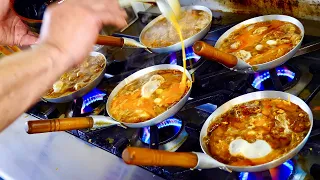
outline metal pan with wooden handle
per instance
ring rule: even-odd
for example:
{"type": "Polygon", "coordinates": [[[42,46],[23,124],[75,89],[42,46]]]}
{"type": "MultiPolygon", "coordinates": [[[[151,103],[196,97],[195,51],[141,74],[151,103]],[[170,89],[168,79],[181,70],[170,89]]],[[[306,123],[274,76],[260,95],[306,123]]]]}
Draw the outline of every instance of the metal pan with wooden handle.
{"type": "Polygon", "coordinates": [[[205,58],[216,61],[224,65],[232,70],[241,72],[246,73],[253,73],[266,70],[269,70],[281,65],[287,61],[295,55],[298,51],[301,46],[303,40],[304,34],[304,27],[300,21],[292,17],[284,15],[264,15],[266,16],[261,16],[249,19],[238,24],[234,26],[227,31],[219,38],[214,47],[204,42],[200,41],[197,42],[193,45],[194,53],[205,58]],[[235,57],[230,57],[234,55],[225,55],[227,54],[218,50],[224,41],[229,37],[231,33],[247,25],[256,23],[261,22],[270,21],[272,20],[277,20],[289,22],[297,26],[300,30],[301,39],[299,43],[291,50],[284,55],[271,61],[264,63],[255,65],[251,65],[242,60],[235,57]]]}
{"type": "Polygon", "coordinates": [[[151,53],[152,53],[149,48],[145,46],[139,42],[133,39],[122,37],[107,36],[99,35],[97,39],[96,44],[100,45],[104,45],[116,47],[125,48],[142,48],[151,53]]]}
{"type": "Polygon", "coordinates": [[[94,79],[83,87],[78,90],[73,92],[69,94],[59,96],[55,97],[45,96],[42,97],[42,100],[46,102],[59,103],[63,103],[72,101],[77,98],[81,97],[89,92],[99,84],[102,80],[104,76],[106,70],[107,64],[107,60],[105,56],[101,53],[97,52],[92,52],[88,55],[91,57],[99,57],[103,58],[104,62],[103,69],[95,79],[94,79]]]}
{"type": "Polygon", "coordinates": [[[258,172],[270,169],[279,166],[296,155],[300,151],[307,141],[310,135],[313,125],[313,117],[312,112],[308,105],[304,101],[297,97],[288,93],[277,91],[261,91],[250,93],[237,97],[227,102],[214,111],[207,119],[202,127],[199,139],[202,150],[205,153],[197,152],[171,152],[159,150],[153,150],[145,148],[128,147],[122,152],[122,157],[125,163],[133,165],[154,166],[174,166],[195,169],[205,169],[218,168],[230,171],[245,172],[258,172]],[[308,114],[310,122],[310,127],[308,133],[298,145],[282,156],[269,162],[263,164],[252,166],[234,166],[222,163],[214,159],[210,154],[210,152],[207,146],[207,134],[211,124],[220,116],[229,110],[233,106],[250,101],[268,98],[276,98],[288,100],[289,95],[291,102],[297,105],[308,114]]]}
{"type": "MultiPolygon", "coordinates": [[[[107,101],[106,108],[107,112],[110,116],[103,116],[103,115],[87,117],[82,117],[66,118],[47,120],[40,120],[30,121],[26,123],[26,131],[31,134],[48,132],[61,131],[80,129],[90,128],[107,127],[118,125],[123,127],[138,128],[152,126],[157,124],[163,121],[177,113],[185,104],[190,96],[192,85],[192,83],[190,87],[183,97],[175,104],[162,113],[157,116],[153,118],[143,122],[133,123],[121,122],[116,120],[110,113],[109,109],[111,105],[112,100],[124,86],[133,81],[141,77],[154,71],[163,70],[174,70],[184,72],[184,68],[178,65],[164,64],[148,67],[136,72],[123,80],[115,87],[109,96],[107,101]]],[[[198,68],[194,68],[186,72],[187,79],[192,82],[191,74],[198,68]]]]}
{"type": "MultiPolygon", "coordinates": [[[[145,26],[141,32],[139,38],[139,42],[133,39],[121,37],[121,38],[117,37],[107,36],[99,36],[97,39],[96,44],[103,45],[113,46],[127,48],[143,48],[150,52],[150,51],[156,53],[168,53],[173,52],[180,51],[182,47],[182,43],[180,42],[164,47],[147,47],[143,42],[142,38],[147,31],[157,23],[165,18],[165,15],[161,15],[154,19],[145,26]]],[[[209,22],[205,27],[195,34],[183,40],[185,47],[187,47],[191,46],[197,41],[203,38],[211,28],[212,14],[211,10],[204,6],[195,5],[191,6],[186,6],[181,8],[181,10],[200,10],[208,13],[210,16],[209,22]]],[[[165,6],[167,8],[162,8],[165,9],[171,9],[169,5],[165,3],[160,3],[161,7],[165,6]]],[[[158,1],[161,2],[163,1],[158,1]]]]}
{"type": "Polygon", "coordinates": [[[33,134],[51,132],[64,131],[82,129],[92,129],[104,127],[108,127],[122,124],[119,122],[115,121],[109,117],[103,116],[92,116],[88,117],[79,117],[65,118],[57,119],[39,120],[35,120],[26,122],[25,127],[25,131],[29,134],[33,134]]]}

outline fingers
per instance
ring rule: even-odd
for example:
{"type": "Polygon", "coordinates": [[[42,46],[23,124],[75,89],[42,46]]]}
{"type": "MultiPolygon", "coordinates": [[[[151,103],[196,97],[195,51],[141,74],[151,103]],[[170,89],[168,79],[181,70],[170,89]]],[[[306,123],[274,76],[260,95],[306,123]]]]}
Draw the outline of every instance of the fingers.
{"type": "Polygon", "coordinates": [[[19,44],[20,46],[24,46],[36,44],[36,43],[38,39],[38,37],[36,37],[33,33],[29,32],[30,33],[26,34],[23,36],[22,37],[19,44]]]}

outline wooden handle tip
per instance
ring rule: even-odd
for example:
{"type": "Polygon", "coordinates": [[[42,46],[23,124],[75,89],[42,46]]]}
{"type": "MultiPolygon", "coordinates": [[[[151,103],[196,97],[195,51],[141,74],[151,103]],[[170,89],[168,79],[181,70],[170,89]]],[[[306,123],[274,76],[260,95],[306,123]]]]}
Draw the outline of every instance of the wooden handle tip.
{"type": "Polygon", "coordinates": [[[29,122],[30,121],[26,122],[24,128],[26,132],[26,133],[31,134],[31,129],[29,128],[30,126],[29,127],[29,122]]]}
{"type": "Polygon", "coordinates": [[[131,164],[132,160],[134,159],[134,154],[131,154],[128,148],[126,148],[122,153],[122,158],[126,164],[131,164]]]}
{"type": "Polygon", "coordinates": [[[194,53],[196,53],[196,54],[200,52],[201,52],[202,49],[204,45],[204,42],[200,41],[198,41],[194,43],[193,48],[194,53]]]}

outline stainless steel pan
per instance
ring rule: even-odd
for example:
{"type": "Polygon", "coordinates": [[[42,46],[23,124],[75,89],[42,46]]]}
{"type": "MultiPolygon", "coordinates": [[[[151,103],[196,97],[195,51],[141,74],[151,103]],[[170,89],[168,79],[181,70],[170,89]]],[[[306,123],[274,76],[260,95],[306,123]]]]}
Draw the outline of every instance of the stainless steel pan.
{"type": "MultiPolygon", "coordinates": [[[[143,34],[151,27],[156,23],[161,20],[165,18],[164,15],[160,15],[145,26],[141,33],[139,38],[140,42],[138,42],[132,39],[126,38],[121,38],[109,36],[99,36],[96,43],[102,45],[106,45],[119,47],[128,48],[144,48],[150,51],[157,53],[164,53],[175,52],[181,50],[181,42],[166,47],[158,48],[146,47],[148,46],[144,45],[141,39],[143,34]]],[[[211,10],[204,6],[195,5],[193,6],[187,6],[180,8],[183,10],[201,10],[206,12],[209,13],[210,17],[210,23],[203,29],[196,34],[184,40],[185,47],[188,47],[192,45],[197,41],[203,38],[207,33],[210,29],[212,20],[212,14],[211,10]]]]}
{"type": "Polygon", "coordinates": [[[233,99],[227,102],[214,111],[207,119],[203,126],[201,130],[200,137],[200,144],[202,149],[204,153],[192,152],[187,153],[183,152],[171,152],[141,148],[129,147],[123,151],[122,157],[127,164],[141,165],[148,166],[176,166],[188,168],[199,169],[221,168],[221,169],[234,171],[241,172],[258,172],[270,169],[278,166],[292,158],[300,151],[307,141],[312,129],[313,123],[313,116],[311,111],[307,104],[304,101],[297,97],[288,93],[277,91],[260,91],[243,95],[233,99]],[[305,111],[309,116],[310,124],[310,128],[308,133],[301,143],[299,145],[283,156],[270,162],[264,164],[253,166],[232,166],[219,162],[210,156],[210,153],[207,147],[206,143],[204,139],[207,135],[208,129],[211,123],[215,121],[216,117],[217,117],[229,110],[232,106],[254,100],[262,99],[267,98],[279,98],[284,100],[288,100],[289,95],[292,103],[299,105],[301,109],[305,111]]]}
{"type": "Polygon", "coordinates": [[[292,17],[284,15],[264,15],[266,16],[261,16],[246,20],[234,26],[224,33],[218,40],[215,45],[215,48],[211,47],[210,45],[203,42],[196,42],[193,46],[194,51],[196,55],[202,56],[209,59],[214,60],[224,65],[232,70],[241,72],[246,73],[253,73],[257,72],[271,69],[281,65],[287,61],[295,55],[299,49],[303,40],[304,34],[305,32],[302,23],[298,20],[292,17]],[[259,22],[269,21],[272,20],[278,20],[290,22],[296,25],[300,29],[302,38],[301,40],[293,49],[283,56],[269,62],[252,66],[243,61],[238,59],[234,55],[227,54],[218,50],[224,40],[233,32],[238,29],[243,27],[243,26],[259,22]]]}
{"type": "MultiPolygon", "coordinates": [[[[137,128],[152,126],[157,124],[163,121],[177,113],[184,105],[187,101],[191,92],[192,84],[187,93],[177,103],[161,114],[149,120],[144,122],[134,123],[130,123],[120,122],[111,116],[95,116],[87,117],[66,118],[60,119],[42,120],[30,121],[26,123],[26,131],[31,134],[36,133],[50,132],[57,131],[62,131],[78,129],[90,128],[107,127],[115,125],[119,125],[124,127],[137,128]]],[[[157,65],[146,68],[136,72],[123,80],[115,87],[109,96],[106,105],[106,109],[109,115],[109,108],[112,100],[120,90],[127,84],[151,72],[159,70],[178,70],[182,72],[185,71],[183,67],[176,65],[166,64],[161,65],[157,65]]],[[[191,73],[193,73],[195,69],[186,72],[186,76],[192,83],[191,73]]]]}
{"type": "Polygon", "coordinates": [[[42,100],[49,102],[56,103],[62,103],[69,102],[77,98],[81,97],[90,91],[98,85],[103,78],[105,73],[107,61],[104,55],[98,52],[91,52],[89,56],[94,56],[94,57],[98,56],[102,56],[105,62],[105,64],[103,68],[103,71],[97,76],[95,80],[94,80],[84,87],[80,89],[79,90],[67,95],[55,98],[52,98],[42,97],[42,100]]]}

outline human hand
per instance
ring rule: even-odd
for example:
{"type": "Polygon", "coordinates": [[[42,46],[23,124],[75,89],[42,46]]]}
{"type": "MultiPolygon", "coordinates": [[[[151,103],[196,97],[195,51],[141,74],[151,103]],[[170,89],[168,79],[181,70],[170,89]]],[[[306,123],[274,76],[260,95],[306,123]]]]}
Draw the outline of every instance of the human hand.
{"type": "Polygon", "coordinates": [[[126,25],[126,14],[124,10],[120,8],[117,0],[66,0],[59,4],[50,5],[47,9],[44,15],[42,26],[40,33],[40,37],[39,44],[43,43],[51,46],[59,50],[64,55],[68,56],[68,62],[64,62],[72,64],[65,64],[72,66],[76,65],[83,61],[88,54],[92,49],[96,41],[103,24],[108,25],[113,25],[120,28],[126,25]]]}
{"type": "Polygon", "coordinates": [[[14,14],[14,13],[9,7],[10,0],[0,0],[0,5],[1,3],[0,10],[0,44],[3,45],[19,45],[21,46],[34,44],[37,40],[38,39],[36,35],[31,32],[25,24],[21,21],[19,17],[14,14]]]}

